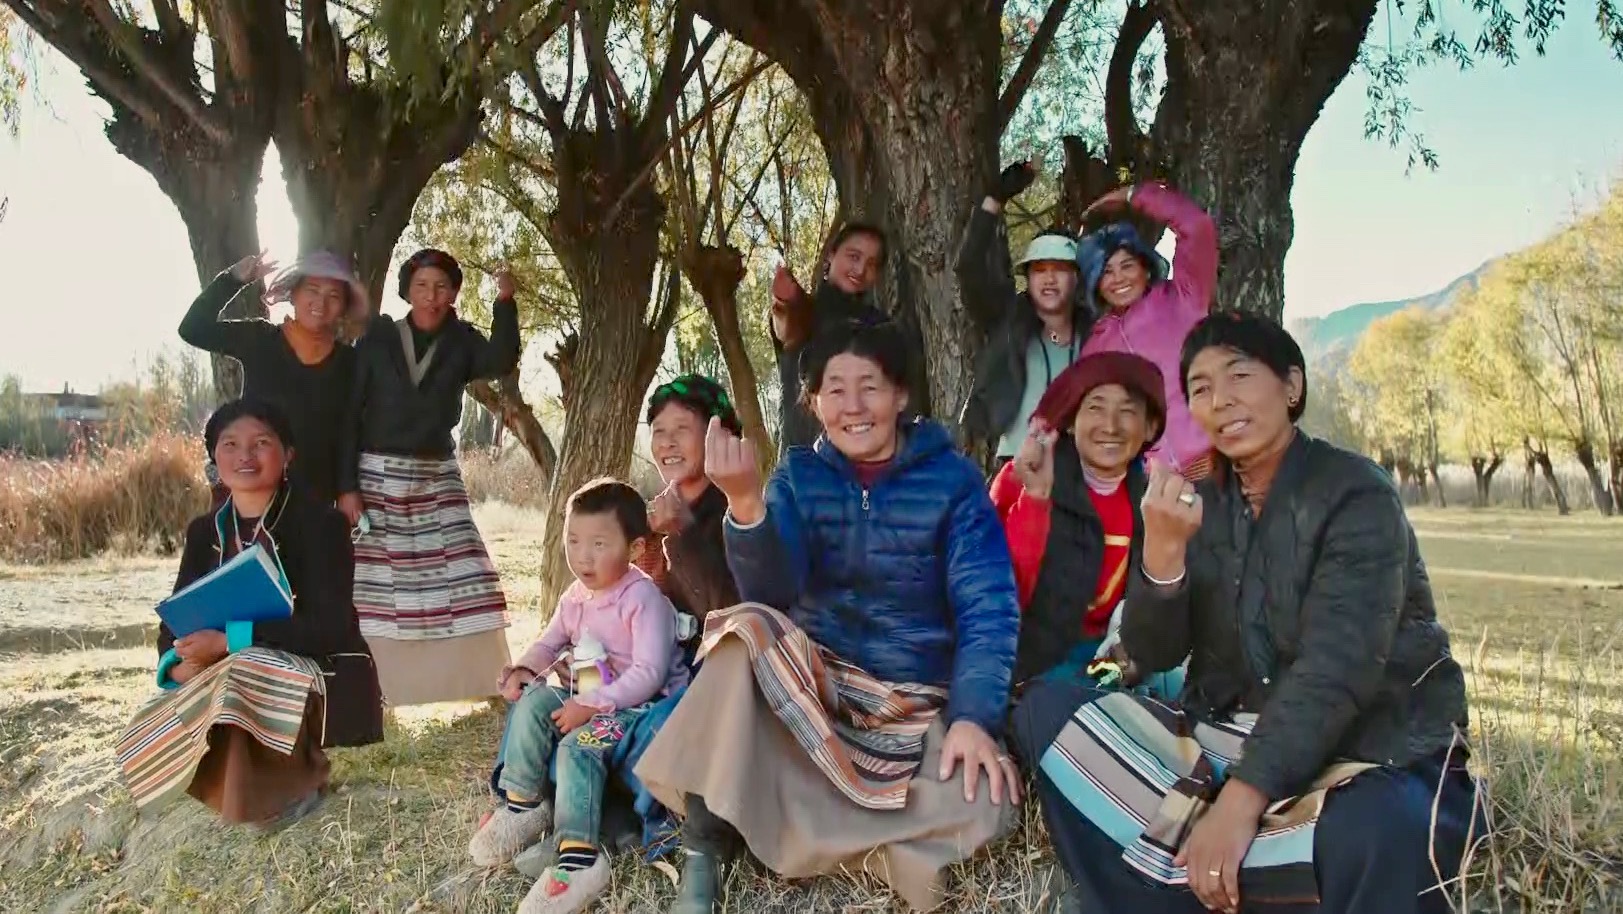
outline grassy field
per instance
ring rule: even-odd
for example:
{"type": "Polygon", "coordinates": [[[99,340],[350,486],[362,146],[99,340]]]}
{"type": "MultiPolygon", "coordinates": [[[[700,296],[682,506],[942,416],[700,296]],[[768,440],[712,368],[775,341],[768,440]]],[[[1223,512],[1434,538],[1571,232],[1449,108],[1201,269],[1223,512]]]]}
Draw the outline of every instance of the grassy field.
{"type": "MultiPolygon", "coordinates": [[[[338,790],[316,815],[273,837],[219,826],[194,802],[139,819],[117,780],[110,747],[130,713],[151,694],[151,605],[171,588],[174,560],[131,557],[37,568],[0,566],[0,911],[504,912],[515,909],[529,882],[511,869],[487,874],[466,862],[466,840],[488,801],[482,784],[500,728],[498,714],[485,705],[404,710],[382,745],[334,753],[338,790]]],[[[1473,909],[1560,912],[1623,910],[1623,657],[1623,521],[1458,510],[1414,512],[1441,611],[1471,672],[1478,761],[1493,777],[1500,833],[1474,859],[1473,909]]],[[[1036,912],[1050,909],[1052,862],[1033,808],[1016,834],[959,873],[950,911],[1036,912]]],[[[858,879],[830,878],[788,884],[751,871],[736,876],[730,911],[901,911],[900,903],[858,879]]],[[[539,628],[537,531],[533,514],[488,506],[479,511],[519,621],[512,642],[526,644],[539,628]]],[[[660,912],[675,891],[664,871],[621,861],[606,912],[660,912]]]]}

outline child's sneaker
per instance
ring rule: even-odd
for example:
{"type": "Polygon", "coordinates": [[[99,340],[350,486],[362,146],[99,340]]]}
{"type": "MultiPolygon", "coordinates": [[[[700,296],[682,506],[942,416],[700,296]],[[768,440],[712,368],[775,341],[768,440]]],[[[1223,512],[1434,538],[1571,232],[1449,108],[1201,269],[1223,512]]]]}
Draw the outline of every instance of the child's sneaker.
{"type": "Polygon", "coordinates": [[[607,853],[600,853],[593,865],[587,869],[570,872],[554,867],[533,885],[518,909],[518,914],[577,914],[585,909],[607,889],[610,881],[610,867],[607,853]]]}
{"type": "Polygon", "coordinates": [[[543,801],[536,809],[516,812],[504,804],[498,807],[476,832],[470,842],[469,851],[473,861],[479,867],[493,867],[503,865],[519,853],[544,838],[552,821],[551,803],[543,801]]]}

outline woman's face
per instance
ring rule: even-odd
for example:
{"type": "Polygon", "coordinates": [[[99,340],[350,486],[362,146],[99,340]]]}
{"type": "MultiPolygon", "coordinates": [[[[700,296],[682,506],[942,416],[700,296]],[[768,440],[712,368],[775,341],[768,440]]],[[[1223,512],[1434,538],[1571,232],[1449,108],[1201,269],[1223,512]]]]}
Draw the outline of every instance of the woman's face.
{"type": "Polygon", "coordinates": [[[434,330],[444,321],[457,297],[458,291],[447,273],[437,267],[423,266],[413,272],[408,288],[409,298],[414,323],[422,330],[434,330]]]}
{"type": "Polygon", "coordinates": [[[842,353],[829,360],[823,374],[821,386],[813,396],[814,411],[834,447],[848,459],[858,462],[884,461],[895,456],[898,430],[896,421],[908,403],[905,390],[885,377],[878,363],[867,358],[849,353],[842,353]]]}
{"type": "Polygon", "coordinates": [[[1151,419],[1142,397],[1132,393],[1120,384],[1104,384],[1090,390],[1082,401],[1073,426],[1073,435],[1083,463],[1096,474],[1112,478],[1123,474],[1142,449],[1145,441],[1155,430],[1155,420],[1151,419]]]}
{"type": "Polygon", "coordinates": [[[707,423],[703,417],[683,403],[673,401],[666,404],[654,418],[650,426],[653,456],[661,479],[668,484],[681,484],[691,482],[704,475],[704,439],[707,423]]]}
{"type": "Polygon", "coordinates": [[[298,283],[291,295],[295,321],[306,329],[317,333],[332,334],[348,308],[350,288],[348,284],[340,280],[321,277],[306,277],[298,283]]]}
{"type": "Polygon", "coordinates": [[[1066,313],[1074,309],[1072,298],[1078,284],[1078,269],[1074,262],[1049,260],[1030,263],[1027,268],[1027,291],[1039,315],[1054,315],[1066,313]]]}
{"type": "Polygon", "coordinates": [[[869,291],[878,282],[883,245],[879,238],[865,233],[857,233],[847,238],[829,255],[827,276],[831,283],[847,294],[856,295],[869,291]]]}
{"type": "Polygon", "coordinates": [[[1098,296],[1114,311],[1125,310],[1142,298],[1149,286],[1149,274],[1143,262],[1131,252],[1122,249],[1116,251],[1108,258],[1098,283],[1098,296]]]}
{"type": "Polygon", "coordinates": [[[279,486],[292,455],[272,429],[259,419],[245,415],[229,424],[218,437],[213,457],[223,484],[233,493],[270,491],[279,486]]]}
{"type": "Polygon", "coordinates": [[[1187,377],[1189,406],[1192,415],[1207,433],[1217,451],[1238,464],[1271,451],[1293,431],[1293,424],[1289,417],[1289,402],[1300,398],[1304,380],[1299,369],[1292,368],[1288,378],[1281,378],[1262,362],[1233,349],[1214,346],[1201,350],[1191,363],[1187,377]]]}

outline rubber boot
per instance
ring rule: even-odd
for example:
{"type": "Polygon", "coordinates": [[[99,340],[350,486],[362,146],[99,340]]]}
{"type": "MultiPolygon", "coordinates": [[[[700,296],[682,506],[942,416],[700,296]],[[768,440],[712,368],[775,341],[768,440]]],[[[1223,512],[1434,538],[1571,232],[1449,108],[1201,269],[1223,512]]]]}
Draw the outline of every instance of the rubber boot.
{"type": "Polygon", "coordinates": [[[668,914],[717,914],[721,911],[725,875],[723,863],[716,855],[688,851],[683,869],[679,894],[668,914]]]}

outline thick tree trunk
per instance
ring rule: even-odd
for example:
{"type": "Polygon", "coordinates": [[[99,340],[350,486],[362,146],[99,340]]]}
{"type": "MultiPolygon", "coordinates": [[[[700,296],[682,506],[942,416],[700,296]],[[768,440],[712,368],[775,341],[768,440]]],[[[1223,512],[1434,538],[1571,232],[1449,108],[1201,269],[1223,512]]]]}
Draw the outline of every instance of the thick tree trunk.
{"type": "Polygon", "coordinates": [[[1166,46],[1167,90],[1151,133],[1153,158],[1163,166],[1170,183],[1208,208],[1219,224],[1221,267],[1214,307],[1256,311],[1280,319],[1283,307],[1283,263],[1295,230],[1290,201],[1294,172],[1303,141],[1329,97],[1351,68],[1378,5],[1372,0],[1262,0],[1243,4],[1158,2],[1166,46]]]}
{"type": "Polygon", "coordinates": [[[674,317],[679,281],[672,275],[661,301],[651,303],[665,203],[648,182],[639,182],[641,155],[624,155],[612,128],[601,132],[574,132],[561,146],[553,162],[559,174],[557,205],[549,220],[548,237],[580,302],[579,335],[567,355],[564,431],[549,489],[547,524],[543,538],[542,607],[547,612],[570,580],[562,545],[563,520],[569,496],[582,484],[600,475],[626,476],[644,397],[649,389],[674,317]],[[602,224],[603,215],[624,196],[611,224],[602,224]]]}
{"type": "Polygon", "coordinates": [[[702,246],[689,250],[682,260],[682,268],[689,282],[700,296],[712,320],[729,377],[734,404],[746,436],[755,443],[764,477],[771,470],[778,450],[766,427],[759,395],[759,381],[745,345],[738,314],[737,290],[746,274],[742,253],[728,244],[722,247],[702,246]]]}
{"type": "Polygon", "coordinates": [[[1495,454],[1490,457],[1480,456],[1473,456],[1470,461],[1474,477],[1475,507],[1486,508],[1491,505],[1491,489],[1493,477],[1503,464],[1503,455],[1495,454]]]}
{"type": "Polygon", "coordinates": [[[402,88],[354,79],[323,13],[307,24],[302,45],[289,39],[284,45],[283,80],[273,133],[292,207],[299,224],[299,251],[326,250],[353,258],[360,278],[370,291],[372,314],[380,310],[393,250],[423,189],[439,167],[460,157],[477,138],[481,99],[472,86],[455,86],[441,104],[412,103],[402,88]]]}
{"type": "Polygon", "coordinates": [[[877,220],[891,235],[889,266],[882,288],[888,307],[922,348],[930,388],[927,406],[936,417],[951,421],[968,395],[971,365],[988,329],[986,316],[964,311],[952,265],[967,219],[997,166],[1002,1],[942,4],[928,0],[696,0],[694,10],[778,62],[806,96],[837,182],[844,217],[877,220]]]}
{"type": "Polygon", "coordinates": [[[1583,469],[1589,482],[1593,502],[1597,510],[1605,516],[1611,517],[1614,513],[1611,497],[1596,460],[1592,443],[1586,439],[1574,442],[1574,456],[1583,469]]]}
{"type": "Polygon", "coordinates": [[[1554,471],[1552,462],[1547,451],[1534,449],[1531,453],[1532,458],[1538,467],[1545,481],[1549,492],[1561,516],[1570,515],[1571,509],[1566,493],[1554,471]]]}
{"type": "Polygon", "coordinates": [[[1432,462],[1428,467],[1435,489],[1439,508],[1447,508],[1447,498],[1443,483],[1440,477],[1438,464],[1432,462]]]}
{"type": "MultiPolygon", "coordinates": [[[[211,143],[184,127],[160,136],[133,118],[116,114],[106,127],[107,136],[118,152],[147,171],[176,207],[186,228],[196,271],[202,286],[240,259],[260,251],[256,200],[268,137],[245,131],[226,146],[211,143]]],[[[214,354],[210,357],[216,396],[222,401],[239,396],[243,387],[241,365],[231,358],[214,354]]],[[[231,317],[262,317],[266,311],[258,296],[244,295],[233,300],[231,317]]],[[[185,303],[175,302],[173,313],[177,322],[185,303]]]]}

